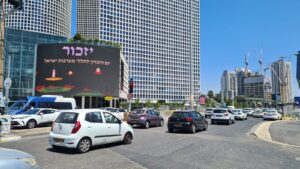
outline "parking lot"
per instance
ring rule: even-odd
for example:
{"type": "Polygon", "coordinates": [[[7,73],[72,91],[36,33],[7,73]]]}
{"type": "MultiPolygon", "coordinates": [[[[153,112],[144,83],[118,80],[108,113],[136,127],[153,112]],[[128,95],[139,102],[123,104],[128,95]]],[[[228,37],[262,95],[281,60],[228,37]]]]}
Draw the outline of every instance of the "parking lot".
{"type": "Polygon", "coordinates": [[[96,147],[91,151],[85,154],[77,154],[76,151],[64,149],[60,151],[55,151],[48,143],[48,135],[40,135],[29,137],[23,137],[20,142],[16,142],[1,144],[1,147],[12,148],[27,152],[35,156],[39,164],[42,169],[65,169],[78,168],[82,169],[117,168],[148,168],[159,169],[176,168],[180,169],[187,168],[244,168],[270,168],[274,169],[279,168],[289,168],[287,169],[299,168],[300,164],[298,160],[300,156],[300,150],[283,147],[264,142],[248,134],[252,127],[261,122],[263,119],[257,119],[249,118],[245,121],[236,121],[236,124],[230,125],[211,125],[209,120],[209,124],[208,131],[200,132],[193,134],[183,132],[175,133],[168,133],[166,125],[163,127],[158,127],[147,129],[139,127],[134,127],[135,136],[132,144],[128,145],[118,144],[114,144],[96,147]]]}

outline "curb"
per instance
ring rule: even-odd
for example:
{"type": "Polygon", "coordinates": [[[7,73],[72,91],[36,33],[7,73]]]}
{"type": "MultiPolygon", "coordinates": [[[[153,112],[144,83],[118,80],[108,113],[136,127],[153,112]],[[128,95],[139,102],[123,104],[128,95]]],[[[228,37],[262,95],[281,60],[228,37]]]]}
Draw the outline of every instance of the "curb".
{"type": "Polygon", "coordinates": [[[286,143],[279,142],[272,140],[272,138],[269,129],[271,125],[271,124],[275,123],[279,123],[281,121],[267,121],[269,122],[264,122],[260,123],[252,128],[249,132],[249,134],[251,134],[264,141],[275,144],[283,146],[298,148],[300,148],[300,146],[288,144],[286,143]]]}
{"type": "Polygon", "coordinates": [[[20,141],[21,140],[21,136],[7,135],[9,136],[5,135],[7,136],[3,135],[5,136],[0,137],[0,143],[4,143],[13,142],[20,141]]]}

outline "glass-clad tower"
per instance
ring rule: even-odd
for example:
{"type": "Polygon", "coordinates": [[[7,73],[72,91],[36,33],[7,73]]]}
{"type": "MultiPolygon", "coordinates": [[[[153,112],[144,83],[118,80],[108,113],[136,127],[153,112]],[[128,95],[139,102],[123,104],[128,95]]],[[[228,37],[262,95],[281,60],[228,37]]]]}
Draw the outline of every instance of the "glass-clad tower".
{"type": "Polygon", "coordinates": [[[133,99],[139,99],[144,102],[148,100],[171,102],[180,102],[189,100],[194,97],[196,101],[199,97],[200,93],[200,6],[200,0],[149,0],[145,1],[127,0],[77,0],[77,31],[86,38],[91,39],[98,39],[122,43],[123,47],[123,52],[129,65],[130,78],[134,79],[134,95],[133,99]]]}
{"type": "MultiPolygon", "coordinates": [[[[6,19],[6,27],[15,29],[28,31],[53,35],[66,37],[70,37],[71,29],[71,14],[72,0],[23,0],[23,10],[14,13],[6,19]]],[[[7,1],[6,6],[6,12],[13,7],[7,1]]]]}

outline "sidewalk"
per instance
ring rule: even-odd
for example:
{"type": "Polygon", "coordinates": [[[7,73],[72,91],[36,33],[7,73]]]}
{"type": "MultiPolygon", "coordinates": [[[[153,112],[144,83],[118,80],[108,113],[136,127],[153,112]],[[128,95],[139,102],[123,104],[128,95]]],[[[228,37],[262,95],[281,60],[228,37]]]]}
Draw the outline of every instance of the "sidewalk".
{"type": "Polygon", "coordinates": [[[278,144],[283,146],[287,146],[296,147],[300,148],[300,121],[267,121],[262,123],[257,127],[253,133],[254,135],[263,140],[272,143],[278,144]]]}
{"type": "Polygon", "coordinates": [[[11,132],[12,134],[24,137],[29,136],[38,135],[49,134],[51,130],[51,127],[36,127],[38,128],[28,129],[17,129],[19,128],[11,130],[11,132]]]}

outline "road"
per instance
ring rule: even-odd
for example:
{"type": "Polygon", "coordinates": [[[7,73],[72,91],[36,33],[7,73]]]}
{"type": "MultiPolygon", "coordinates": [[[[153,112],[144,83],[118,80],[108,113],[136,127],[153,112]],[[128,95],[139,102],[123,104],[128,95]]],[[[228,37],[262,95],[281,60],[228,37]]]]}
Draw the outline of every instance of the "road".
{"type": "Polygon", "coordinates": [[[67,169],[75,168],[79,169],[134,168],[167,169],[188,169],[193,168],[216,169],[229,169],[233,168],[240,169],[298,169],[300,165],[300,149],[289,148],[267,143],[247,134],[252,127],[261,122],[261,119],[256,119],[248,118],[248,121],[238,121],[233,125],[209,125],[208,131],[200,132],[196,134],[182,133],[177,133],[171,134],[167,132],[166,125],[162,127],[151,128],[147,130],[142,128],[135,128],[135,138],[133,143],[129,145],[116,144],[97,147],[90,152],[85,154],[76,154],[76,152],[71,150],[66,150],[58,152],[54,151],[48,144],[47,135],[36,136],[23,138],[19,143],[12,143],[0,144],[1,147],[13,148],[30,153],[36,157],[38,162],[42,169],[67,169]]]}

